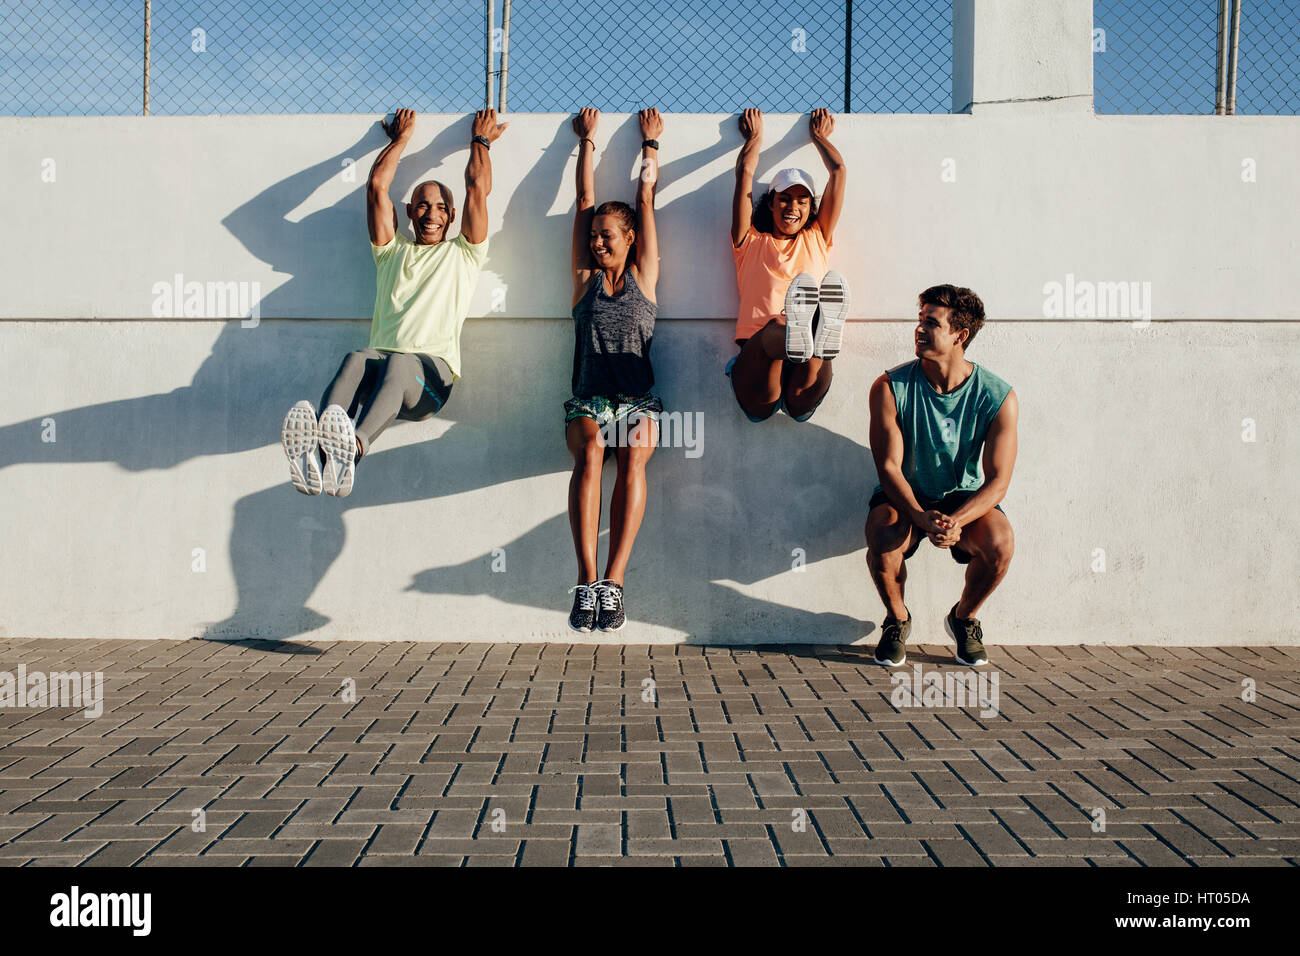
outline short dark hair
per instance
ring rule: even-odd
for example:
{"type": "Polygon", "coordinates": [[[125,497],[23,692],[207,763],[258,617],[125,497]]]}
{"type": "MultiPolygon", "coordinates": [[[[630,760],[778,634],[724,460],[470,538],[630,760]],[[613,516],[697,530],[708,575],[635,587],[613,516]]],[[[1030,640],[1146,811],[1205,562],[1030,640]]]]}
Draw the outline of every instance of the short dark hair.
{"type": "Polygon", "coordinates": [[[918,304],[944,307],[950,310],[949,325],[955,331],[966,329],[969,334],[963,346],[963,351],[968,348],[985,321],[985,308],[979,296],[972,289],[946,284],[926,288],[918,297],[918,304]]]}
{"type": "MultiPolygon", "coordinates": [[[[774,221],[771,206],[771,201],[775,192],[769,188],[759,199],[751,220],[753,226],[759,233],[774,234],[775,230],[774,221]]],[[[809,215],[800,231],[811,227],[815,222],[818,210],[818,200],[814,194],[810,199],[809,215]]]]}

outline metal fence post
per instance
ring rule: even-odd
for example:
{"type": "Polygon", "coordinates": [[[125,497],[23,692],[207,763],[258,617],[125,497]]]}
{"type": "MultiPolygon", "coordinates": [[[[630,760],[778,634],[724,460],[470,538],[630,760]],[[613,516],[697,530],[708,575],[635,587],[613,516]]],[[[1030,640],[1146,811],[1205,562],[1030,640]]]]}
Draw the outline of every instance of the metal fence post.
{"type": "Polygon", "coordinates": [[[851,112],[851,61],[852,37],[852,22],[853,4],[852,0],[846,0],[845,9],[846,22],[845,29],[845,46],[844,50],[845,66],[844,89],[844,104],[843,113],[851,112]]]}
{"type": "Polygon", "coordinates": [[[493,38],[494,0],[485,0],[485,94],[484,109],[492,109],[494,96],[493,69],[493,38]]]}
{"type": "Polygon", "coordinates": [[[511,0],[504,0],[502,27],[502,45],[501,52],[499,98],[498,111],[502,114],[506,113],[509,60],[509,48],[511,17],[511,0]]]}
{"type": "Polygon", "coordinates": [[[1228,50],[1226,110],[1227,115],[1235,115],[1236,97],[1237,62],[1241,8],[1241,0],[1233,0],[1231,32],[1231,39],[1228,50]]]}
{"type": "Polygon", "coordinates": [[[1226,87],[1229,21],[1229,0],[1219,0],[1219,14],[1216,55],[1216,72],[1215,115],[1224,115],[1226,108],[1226,87]]]}
{"type": "Polygon", "coordinates": [[[150,78],[151,34],[151,0],[145,0],[144,9],[143,65],[143,100],[142,115],[149,116],[150,78]]]}

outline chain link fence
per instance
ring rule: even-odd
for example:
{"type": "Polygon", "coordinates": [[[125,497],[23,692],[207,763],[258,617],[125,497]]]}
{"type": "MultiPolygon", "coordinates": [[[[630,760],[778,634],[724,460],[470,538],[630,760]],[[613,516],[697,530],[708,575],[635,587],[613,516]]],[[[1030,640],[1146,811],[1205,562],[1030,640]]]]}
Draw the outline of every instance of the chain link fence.
{"type": "MultiPolygon", "coordinates": [[[[149,113],[158,114],[388,112],[400,104],[421,112],[468,112],[485,103],[486,13],[480,0],[153,0],[6,0],[0,15],[0,115],[130,115],[144,111],[146,8],[149,12],[149,113]]],[[[773,0],[514,0],[511,19],[507,106],[510,111],[569,112],[584,104],[615,112],[652,104],[667,112],[733,112],[749,104],[769,111],[804,112],[816,106],[865,112],[948,112],[951,86],[951,0],[901,0],[892,4],[823,0],[792,3],[773,0]]],[[[495,24],[500,27],[504,0],[495,0],[495,24]]]]}
{"type": "Polygon", "coordinates": [[[795,4],[733,0],[702,2],[650,0],[602,0],[597,17],[588,1],[512,3],[507,107],[522,111],[570,111],[583,104],[623,113],[652,103],[662,111],[731,113],[748,106],[775,112],[806,112],[819,105],[842,112],[947,113],[951,107],[951,0],[904,0],[890,4],[820,0],[795,4]]]}
{"type": "MultiPolygon", "coordinates": [[[[1221,26],[1219,0],[1094,0],[1094,101],[1096,113],[1125,114],[1215,114],[1221,26]]],[[[1235,114],[1295,114],[1300,111],[1300,5],[1293,0],[1242,0],[1235,77],[1235,114]]]]}
{"type": "Polygon", "coordinates": [[[146,9],[149,27],[149,112],[153,114],[278,113],[384,113],[400,105],[422,112],[464,112],[483,106],[485,22],[482,2],[430,2],[426,0],[205,0],[82,0],[5,0],[0,18],[0,58],[6,65],[0,84],[0,115],[140,115],[144,101],[146,9]]]}
{"type": "Polygon", "coordinates": [[[1300,114],[1300,4],[1293,0],[1244,0],[1241,12],[1240,39],[1237,59],[1238,73],[1236,84],[1236,112],[1251,114],[1300,114]]]}
{"type": "MultiPolygon", "coordinates": [[[[486,4],[479,0],[7,0],[0,9],[0,115],[126,115],[143,113],[148,75],[148,112],[156,114],[271,113],[382,113],[401,105],[423,112],[464,113],[485,105],[486,4]]],[[[652,104],[667,112],[734,112],[745,106],[799,113],[821,105],[839,112],[947,113],[951,108],[952,0],[785,0],[512,0],[507,105],[510,111],[569,112],[584,104],[621,112],[652,104]]],[[[1094,0],[1095,109],[1100,113],[1215,113],[1220,0],[1094,0]]],[[[1300,0],[1242,0],[1236,64],[1236,113],[1300,113],[1300,0]]],[[[494,0],[498,29],[506,0],[494,0]]]]}

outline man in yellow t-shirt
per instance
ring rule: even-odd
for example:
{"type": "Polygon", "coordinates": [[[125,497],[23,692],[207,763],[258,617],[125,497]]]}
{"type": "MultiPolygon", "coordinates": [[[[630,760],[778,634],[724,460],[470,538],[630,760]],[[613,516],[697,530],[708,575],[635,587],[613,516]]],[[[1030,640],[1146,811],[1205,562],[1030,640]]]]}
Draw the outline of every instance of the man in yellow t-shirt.
{"type": "Polygon", "coordinates": [[[445,234],[456,217],[453,193],[443,184],[430,180],[417,185],[405,210],[415,236],[414,242],[399,231],[396,209],[388,196],[398,161],[414,130],[415,112],[399,108],[392,123],[380,122],[391,141],[379,154],[370,172],[367,195],[367,221],[377,274],[375,303],[368,348],[348,353],[322,398],[319,420],[310,402],[298,402],[288,413],[282,426],[282,445],[289,460],[293,487],[306,494],[346,496],[352,490],[356,460],[368,453],[375,438],[396,418],[419,421],[429,418],[443,407],[460,372],[460,334],[487,250],[487,196],[491,189],[490,146],[509,124],[498,124],[495,109],[476,112],[466,176],[465,222],[455,239],[448,241],[445,234]]]}

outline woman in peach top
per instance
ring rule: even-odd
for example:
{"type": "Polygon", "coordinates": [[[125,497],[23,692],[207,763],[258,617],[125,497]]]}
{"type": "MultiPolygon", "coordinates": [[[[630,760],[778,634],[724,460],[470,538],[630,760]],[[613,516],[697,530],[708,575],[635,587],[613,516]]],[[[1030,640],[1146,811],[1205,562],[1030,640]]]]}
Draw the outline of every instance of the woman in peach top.
{"type": "Polygon", "coordinates": [[[734,338],[741,350],[725,367],[738,403],[752,422],[766,421],[781,406],[795,421],[807,421],[826,394],[832,379],[832,360],[839,353],[849,297],[846,281],[837,271],[827,271],[827,255],[843,202],[847,169],[838,150],[829,142],[834,120],[825,108],[812,111],[809,133],[829,172],[829,182],[819,204],[810,174],[794,168],[780,170],[755,207],[751,193],[762,139],[762,115],[758,109],[746,109],[738,121],[745,140],[737,162],[731,238],[741,304],[734,338]]]}

